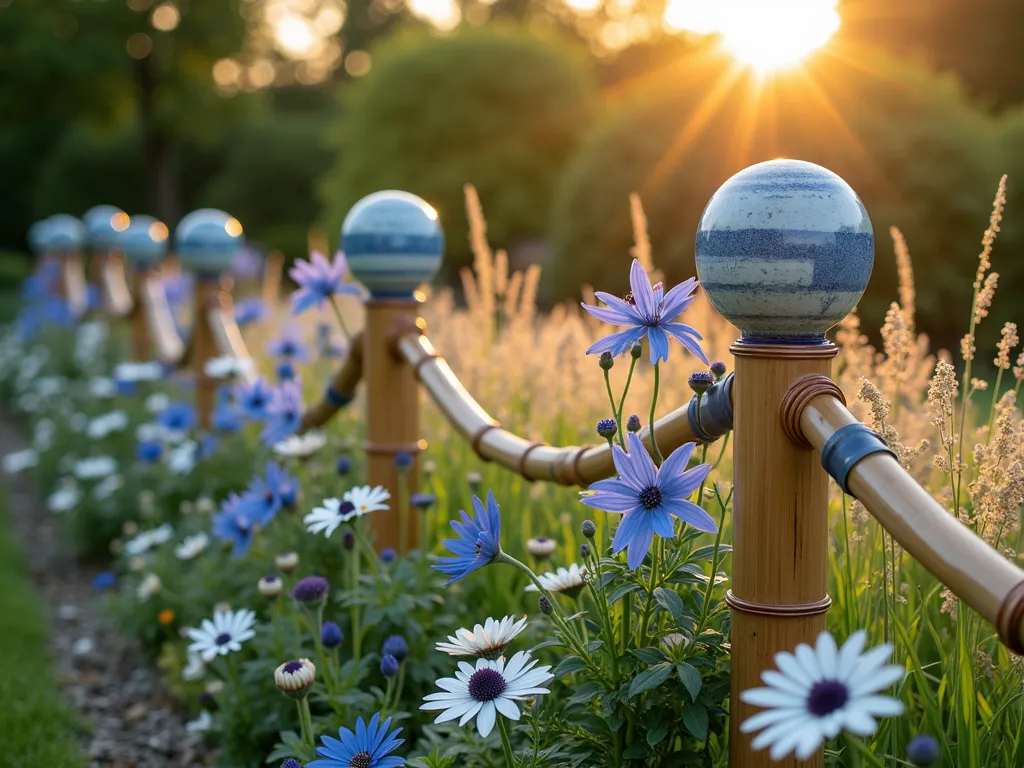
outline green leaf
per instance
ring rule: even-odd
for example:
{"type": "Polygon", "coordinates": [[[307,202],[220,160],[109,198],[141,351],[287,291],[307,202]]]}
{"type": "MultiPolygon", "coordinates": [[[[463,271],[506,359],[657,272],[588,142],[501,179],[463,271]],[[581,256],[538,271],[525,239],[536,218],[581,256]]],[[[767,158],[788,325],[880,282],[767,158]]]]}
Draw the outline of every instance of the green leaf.
{"type": "Polygon", "coordinates": [[[621,586],[609,595],[608,600],[610,605],[615,603],[628,594],[640,589],[640,585],[631,582],[621,586]]]}
{"type": "Polygon", "coordinates": [[[665,724],[659,723],[647,729],[646,739],[649,746],[653,747],[663,740],[667,734],[668,728],[665,724]]]}
{"type": "Polygon", "coordinates": [[[679,594],[673,590],[662,587],[655,589],[653,595],[658,604],[663,608],[677,621],[680,621],[685,612],[685,606],[679,594]]]}
{"type": "Polygon", "coordinates": [[[669,663],[662,663],[649,668],[638,674],[632,681],[627,698],[628,699],[632,698],[638,694],[657,687],[663,683],[668,678],[672,671],[673,665],[669,663]]]}
{"type": "Polygon", "coordinates": [[[636,759],[645,757],[650,754],[650,749],[647,744],[642,741],[634,741],[623,753],[623,758],[628,759],[636,759]]]}
{"type": "Polygon", "coordinates": [[[556,677],[576,672],[586,668],[586,664],[580,657],[574,656],[569,656],[557,665],[554,671],[556,677]]]}
{"type": "Polygon", "coordinates": [[[701,690],[703,681],[699,671],[689,664],[684,662],[676,665],[676,671],[680,681],[689,693],[692,701],[696,701],[701,690]]]}
{"type": "MultiPolygon", "coordinates": [[[[705,559],[709,560],[713,559],[715,549],[715,545],[708,545],[693,551],[689,556],[688,560],[700,560],[705,559]]],[[[720,556],[732,552],[733,546],[726,544],[720,544],[718,548],[720,556]]]]}
{"type": "Polygon", "coordinates": [[[682,717],[683,723],[689,732],[701,741],[706,741],[708,733],[709,720],[707,711],[703,706],[696,704],[691,704],[683,708],[682,717]]]}
{"type": "Polygon", "coordinates": [[[635,656],[646,664],[650,666],[669,661],[667,656],[662,649],[655,647],[642,648],[636,649],[631,651],[635,656]]]}

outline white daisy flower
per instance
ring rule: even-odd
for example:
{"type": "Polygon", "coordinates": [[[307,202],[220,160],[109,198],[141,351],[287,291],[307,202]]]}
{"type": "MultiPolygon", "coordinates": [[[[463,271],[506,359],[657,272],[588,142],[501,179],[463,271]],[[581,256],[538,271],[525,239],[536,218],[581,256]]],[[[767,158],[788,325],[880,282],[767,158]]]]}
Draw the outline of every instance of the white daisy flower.
{"type": "Polygon", "coordinates": [[[89,419],[84,413],[77,412],[69,417],[69,426],[72,432],[79,433],[83,432],[88,425],[89,419]]]}
{"type": "Polygon", "coordinates": [[[350,502],[343,502],[337,498],[328,498],[323,501],[323,506],[316,507],[308,514],[304,516],[303,521],[308,532],[314,534],[323,533],[328,539],[341,524],[356,517],[354,505],[350,502]]]}
{"type": "Polygon", "coordinates": [[[219,655],[226,655],[231,652],[240,650],[243,642],[254,637],[255,613],[251,610],[215,611],[213,619],[204,619],[199,629],[189,628],[188,636],[192,641],[187,652],[200,655],[203,661],[208,663],[219,655]]]}
{"type": "Polygon", "coordinates": [[[160,392],[156,392],[149,395],[145,402],[145,407],[148,412],[153,413],[159,413],[166,409],[170,403],[170,399],[167,394],[160,392]]]}
{"type": "Polygon", "coordinates": [[[204,532],[200,532],[186,538],[175,549],[175,554],[178,559],[183,560],[189,560],[193,559],[203,552],[207,547],[209,543],[209,536],[204,532]]]}
{"type": "Polygon", "coordinates": [[[54,376],[46,376],[37,380],[35,387],[36,393],[43,398],[50,398],[62,394],[66,388],[66,380],[60,377],[54,376]]]}
{"type": "Polygon", "coordinates": [[[201,679],[205,675],[206,665],[198,655],[193,654],[189,654],[187,665],[182,669],[181,676],[183,680],[190,682],[201,679]]]}
{"type": "Polygon", "coordinates": [[[194,441],[188,440],[175,448],[168,453],[167,460],[167,464],[170,471],[176,475],[189,475],[194,469],[196,465],[196,456],[198,449],[198,444],[194,441]]]}
{"type": "Polygon", "coordinates": [[[317,431],[311,431],[300,435],[293,435],[273,445],[272,450],[278,455],[292,458],[307,459],[326,445],[327,439],[323,434],[317,431]]]}
{"type": "MultiPolygon", "coordinates": [[[[548,591],[567,594],[572,597],[576,597],[586,584],[587,572],[585,568],[580,568],[577,563],[573,563],[568,568],[560,567],[554,572],[539,573],[538,579],[548,591]]],[[[535,584],[531,583],[525,587],[525,591],[538,592],[538,588],[535,584]]]]}
{"type": "Polygon", "coordinates": [[[167,431],[162,425],[152,422],[148,422],[139,425],[136,429],[136,439],[140,442],[159,442],[165,439],[167,431]]]}
{"type": "Polygon", "coordinates": [[[81,493],[73,478],[68,478],[62,482],[61,487],[56,490],[47,498],[47,506],[50,511],[54,513],[62,513],[67,512],[75,508],[81,502],[81,493]]]}
{"type": "Polygon", "coordinates": [[[526,651],[516,653],[507,663],[503,657],[496,660],[478,659],[475,668],[466,662],[460,662],[455,678],[442,678],[435,683],[444,690],[426,696],[420,710],[443,710],[435,720],[435,724],[458,719],[460,727],[476,717],[478,731],[482,737],[488,736],[493,729],[498,713],[512,720],[518,720],[521,716],[516,702],[538,695],[550,693],[548,689],[540,686],[554,678],[548,666],[535,667],[537,661],[526,651]]]}
{"type": "Polygon", "coordinates": [[[539,560],[545,559],[551,556],[557,547],[557,542],[553,539],[546,537],[535,537],[527,540],[526,545],[527,552],[533,557],[539,560]]]}
{"type": "Polygon", "coordinates": [[[144,554],[152,548],[168,541],[173,537],[173,528],[170,523],[166,523],[154,529],[149,530],[139,534],[124,544],[123,552],[129,556],[136,556],[144,554]]]}
{"type": "Polygon", "coordinates": [[[448,636],[448,642],[440,642],[436,644],[436,650],[454,656],[475,656],[490,659],[498,658],[515,638],[524,631],[527,623],[526,617],[516,621],[513,616],[507,616],[499,621],[488,617],[483,625],[477,624],[472,631],[465,628],[458,629],[454,636],[448,636]]]}
{"type": "Polygon", "coordinates": [[[186,732],[191,733],[204,733],[212,730],[214,725],[212,716],[208,710],[203,710],[197,718],[186,723],[186,732]]]}
{"type": "Polygon", "coordinates": [[[766,708],[741,723],[740,730],[744,733],[762,731],[750,743],[755,750],[770,747],[770,759],[778,762],[794,751],[797,759],[804,760],[813,755],[827,739],[834,738],[844,729],[862,737],[874,733],[877,727],[875,718],[901,715],[904,710],[903,703],[879,693],[904,677],[903,667],[886,664],[894,649],[888,643],[862,654],[868,635],[862,629],[851,635],[840,650],[831,634],[822,631],[814,648],[806,644],[799,644],[794,653],[781,652],[774,655],[778,670],[767,670],[760,675],[767,687],[743,691],[740,695],[742,702],[766,708]]]}
{"type": "Polygon", "coordinates": [[[92,397],[100,399],[104,399],[113,398],[116,394],[116,384],[114,380],[108,377],[96,376],[89,381],[89,392],[92,397]]]}
{"type": "Polygon", "coordinates": [[[154,361],[150,362],[124,362],[117,365],[114,370],[114,379],[124,382],[132,382],[155,381],[160,380],[164,374],[163,367],[159,362],[154,361]]]}
{"type": "Polygon", "coordinates": [[[96,456],[77,461],[74,465],[74,474],[80,480],[97,480],[111,475],[115,473],[117,469],[117,462],[112,458],[108,456],[96,456]]]}
{"type": "Polygon", "coordinates": [[[40,452],[45,452],[52,446],[54,437],[56,432],[56,425],[51,419],[42,419],[34,425],[32,444],[35,449],[40,452]]]}
{"type": "Polygon", "coordinates": [[[109,498],[124,485],[124,478],[119,474],[113,474],[106,477],[93,489],[92,496],[97,500],[102,501],[109,498]]]}
{"type": "Polygon", "coordinates": [[[5,455],[2,460],[2,467],[5,473],[10,474],[18,474],[25,470],[37,466],[39,457],[38,454],[34,449],[29,448],[5,455]]]}
{"type": "Polygon", "coordinates": [[[241,358],[233,356],[223,356],[207,360],[204,366],[204,371],[207,376],[217,379],[229,379],[244,375],[253,370],[254,364],[252,358],[241,358]]]}
{"type": "Polygon", "coordinates": [[[138,587],[137,592],[138,600],[145,601],[158,594],[162,591],[163,587],[161,580],[155,573],[149,573],[143,578],[138,587]]]}
{"type": "Polygon", "coordinates": [[[377,511],[388,510],[389,506],[383,502],[390,500],[390,493],[381,486],[372,487],[367,485],[354,488],[344,493],[343,500],[351,503],[354,508],[352,516],[359,517],[368,513],[377,511]]]}

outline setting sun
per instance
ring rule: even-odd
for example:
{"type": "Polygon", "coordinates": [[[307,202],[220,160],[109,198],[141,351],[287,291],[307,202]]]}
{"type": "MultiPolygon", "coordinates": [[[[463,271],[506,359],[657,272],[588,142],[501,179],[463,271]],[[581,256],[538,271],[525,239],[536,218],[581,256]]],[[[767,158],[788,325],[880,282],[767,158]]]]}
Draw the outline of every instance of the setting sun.
{"type": "Polygon", "coordinates": [[[839,28],[841,22],[836,0],[717,0],[670,0],[665,10],[665,23],[671,28],[704,34],[719,33],[726,48],[740,60],[762,73],[794,65],[806,56],[829,41],[839,28]]]}

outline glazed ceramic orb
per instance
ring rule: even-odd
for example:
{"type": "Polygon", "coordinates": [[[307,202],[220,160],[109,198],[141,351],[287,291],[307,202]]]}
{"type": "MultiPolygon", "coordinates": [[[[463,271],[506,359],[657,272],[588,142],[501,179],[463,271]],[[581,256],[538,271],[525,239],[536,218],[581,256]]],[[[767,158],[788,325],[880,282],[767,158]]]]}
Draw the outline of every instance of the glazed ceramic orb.
{"type": "Polygon", "coordinates": [[[696,263],[698,275],[711,304],[741,331],[745,342],[810,343],[823,340],[825,332],[848,314],[857,303],[869,282],[875,254],[871,221],[858,196],[842,178],[823,167],[804,161],[782,159],[754,164],[727,180],[710,199],[701,217],[696,237],[696,263]]]}
{"type": "Polygon", "coordinates": [[[37,254],[41,254],[45,250],[46,242],[46,234],[47,220],[43,219],[35,222],[29,228],[27,235],[27,241],[32,251],[37,254]]]}
{"type": "Polygon", "coordinates": [[[125,212],[113,206],[105,205],[99,205],[89,209],[83,216],[82,220],[85,226],[88,245],[95,251],[104,252],[116,247],[119,236],[129,225],[129,218],[125,212]]]}
{"type": "Polygon", "coordinates": [[[188,214],[179,223],[175,232],[175,250],[183,266],[202,275],[215,276],[229,269],[238,250],[243,244],[242,227],[238,220],[223,211],[212,209],[199,209],[188,214]]]}
{"type": "Polygon", "coordinates": [[[342,248],[352,274],[377,298],[410,297],[418,286],[433,279],[443,260],[444,236],[435,210],[419,197],[402,191],[388,190],[372,194],[359,201],[347,214],[341,229],[342,248]]]}
{"type": "Polygon", "coordinates": [[[44,235],[42,239],[42,246],[45,251],[58,252],[76,251],[84,244],[86,236],[85,226],[80,220],[67,214],[55,214],[45,221],[44,235]]]}
{"type": "Polygon", "coordinates": [[[117,244],[131,262],[138,267],[145,268],[151,267],[165,255],[168,245],[168,229],[166,225],[152,217],[143,215],[131,216],[129,227],[121,233],[117,244]]]}

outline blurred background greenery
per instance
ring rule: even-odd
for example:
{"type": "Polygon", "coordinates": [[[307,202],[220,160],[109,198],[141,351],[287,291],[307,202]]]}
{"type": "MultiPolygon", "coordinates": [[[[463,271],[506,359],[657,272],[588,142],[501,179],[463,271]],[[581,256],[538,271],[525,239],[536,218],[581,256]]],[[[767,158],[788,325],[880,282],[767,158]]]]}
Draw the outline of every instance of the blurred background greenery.
{"type": "MultiPolygon", "coordinates": [[[[241,219],[252,244],[294,258],[305,254],[311,229],[323,232],[334,246],[343,214],[360,196],[381,188],[404,188],[437,206],[450,244],[444,279],[457,286],[457,268],[469,262],[462,185],[475,184],[487,215],[491,241],[508,249],[512,268],[543,262],[542,301],[575,297],[584,281],[617,291],[631,239],[628,194],[637,191],[644,202],[657,263],[672,281],[693,273],[692,236],[705,201],[726,178],[744,166],[780,155],[820,162],[846,178],[866,202],[878,236],[877,271],[861,308],[866,328],[876,328],[895,293],[896,274],[886,231],[891,224],[904,231],[917,268],[918,324],[939,345],[955,348],[965,320],[944,310],[969,302],[969,274],[1000,173],[1010,173],[1008,218],[995,255],[1003,291],[1024,287],[1024,217],[1015,214],[1024,178],[1024,76],[1019,66],[1024,6],[1019,0],[791,0],[761,5],[792,9],[835,6],[843,23],[828,42],[795,68],[771,73],[745,67],[701,17],[718,0],[0,0],[0,282],[22,271],[26,228],[37,218],[107,203],[173,223],[191,208],[215,205],[241,219]]],[[[994,335],[1008,315],[986,325],[994,335]]]]}

